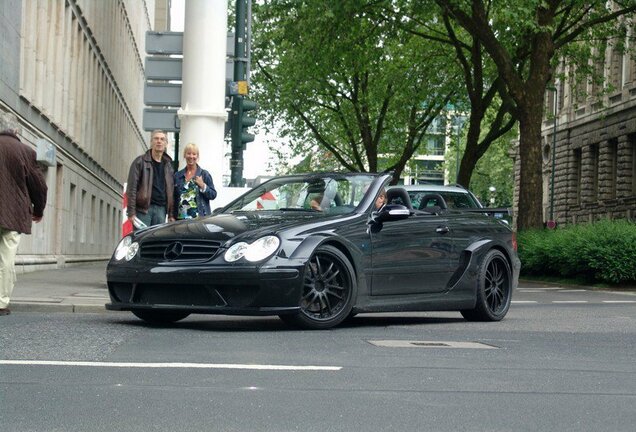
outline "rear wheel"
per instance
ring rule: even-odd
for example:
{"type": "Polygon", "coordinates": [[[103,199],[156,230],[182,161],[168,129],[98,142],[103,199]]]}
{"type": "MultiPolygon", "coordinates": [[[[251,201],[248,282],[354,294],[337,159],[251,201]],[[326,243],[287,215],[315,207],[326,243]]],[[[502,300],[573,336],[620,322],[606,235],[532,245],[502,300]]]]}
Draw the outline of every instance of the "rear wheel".
{"type": "Polygon", "coordinates": [[[139,318],[151,324],[170,324],[176,322],[185,318],[191,314],[187,312],[157,311],[155,310],[133,310],[132,313],[139,318]]]}
{"type": "Polygon", "coordinates": [[[466,320],[473,321],[498,321],[504,318],[509,309],[512,295],[512,278],[510,266],[505,256],[499,250],[491,250],[486,255],[481,265],[478,277],[478,282],[476,304],[474,309],[460,311],[462,315],[466,320]]]}
{"type": "Polygon", "coordinates": [[[326,245],[318,247],[306,265],[300,304],[300,312],[293,315],[281,315],[280,318],[287,323],[307,329],[325,329],[333,327],[341,323],[348,316],[351,311],[356,291],[356,284],[352,265],[343,253],[333,246],[326,245]]]}

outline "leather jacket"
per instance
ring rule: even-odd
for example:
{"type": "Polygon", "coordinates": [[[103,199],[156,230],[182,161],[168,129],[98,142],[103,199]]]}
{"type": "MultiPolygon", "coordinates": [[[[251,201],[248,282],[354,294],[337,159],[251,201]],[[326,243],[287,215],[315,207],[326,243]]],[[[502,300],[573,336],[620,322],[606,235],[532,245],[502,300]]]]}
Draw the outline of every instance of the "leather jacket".
{"type": "MultiPolygon", "coordinates": [[[[150,206],[152,193],[153,171],[151,150],[148,151],[134,160],[131,165],[129,172],[126,191],[127,197],[127,214],[129,217],[134,215],[138,212],[147,213],[150,206]]],[[[164,152],[161,159],[164,163],[165,184],[166,198],[166,214],[172,215],[174,203],[173,197],[174,181],[174,173],[172,163],[172,158],[164,152]]]]}
{"type": "MultiPolygon", "coordinates": [[[[32,225],[32,217],[42,217],[47,201],[47,187],[44,176],[36,160],[36,153],[32,148],[21,142],[15,134],[8,131],[0,132],[0,203],[0,228],[11,231],[15,231],[19,233],[30,234],[32,225]]],[[[11,278],[10,273],[5,273],[4,277],[11,278]]]]}

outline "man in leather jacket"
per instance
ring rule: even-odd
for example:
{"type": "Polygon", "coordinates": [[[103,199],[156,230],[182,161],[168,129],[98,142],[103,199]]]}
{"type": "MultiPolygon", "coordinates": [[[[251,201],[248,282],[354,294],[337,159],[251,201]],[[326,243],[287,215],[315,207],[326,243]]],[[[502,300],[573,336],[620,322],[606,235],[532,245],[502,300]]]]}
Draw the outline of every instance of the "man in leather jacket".
{"type": "Polygon", "coordinates": [[[133,226],[135,217],[147,226],[164,223],[167,215],[169,221],[174,221],[173,214],[173,204],[174,173],[171,158],[165,153],[168,143],[166,132],[160,130],[156,130],[151,133],[151,149],[134,160],[131,165],[129,172],[126,191],[127,197],[127,215],[133,226]]]}
{"type": "Polygon", "coordinates": [[[15,281],[15,259],[20,240],[22,234],[31,234],[32,222],[38,223],[42,220],[47,198],[47,188],[44,176],[36,160],[36,153],[32,148],[21,142],[18,137],[19,131],[19,121],[13,113],[4,113],[0,111],[0,200],[1,204],[0,209],[0,316],[10,314],[9,304],[15,281]]]}

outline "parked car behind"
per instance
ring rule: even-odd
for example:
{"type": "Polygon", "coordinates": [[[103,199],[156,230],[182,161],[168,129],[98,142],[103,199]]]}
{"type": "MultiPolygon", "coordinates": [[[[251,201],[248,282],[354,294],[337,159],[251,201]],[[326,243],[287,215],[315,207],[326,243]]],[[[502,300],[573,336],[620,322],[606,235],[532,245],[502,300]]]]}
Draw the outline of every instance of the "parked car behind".
{"type": "Polygon", "coordinates": [[[405,185],[391,186],[403,188],[407,191],[412,205],[414,209],[423,209],[433,206],[446,207],[449,209],[453,209],[482,212],[494,217],[497,219],[501,219],[509,223],[511,219],[512,212],[510,208],[498,208],[484,207],[477,197],[469,190],[459,185],[417,184],[419,185],[405,185]],[[431,196],[438,193],[444,200],[444,204],[437,203],[431,196]],[[429,196],[423,203],[422,198],[429,196]]]}

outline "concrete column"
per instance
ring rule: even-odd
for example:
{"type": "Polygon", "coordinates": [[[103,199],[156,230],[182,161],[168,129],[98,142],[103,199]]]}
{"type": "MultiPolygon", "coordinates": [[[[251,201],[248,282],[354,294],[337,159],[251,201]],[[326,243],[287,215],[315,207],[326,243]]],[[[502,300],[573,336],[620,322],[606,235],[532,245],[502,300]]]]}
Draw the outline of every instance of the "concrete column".
{"type": "Polygon", "coordinates": [[[634,163],[633,158],[635,153],[633,149],[634,145],[636,145],[629,135],[623,135],[618,137],[618,160],[617,175],[616,196],[619,198],[624,197],[628,197],[633,194],[632,188],[635,181],[633,177],[636,173],[633,172],[634,163]]]}
{"type": "Polygon", "coordinates": [[[598,149],[597,145],[589,145],[582,148],[581,187],[581,205],[595,203],[598,201],[598,149]]]}
{"type": "Polygon", "coordinates": [[[616,195],[616,169],[615,164],[617,163],[616,158],[616,140],[605,140],[600,142],[599,146],[598,177],[599,200],[603,201],[615,199],[616,195]]]}
{"type": "Polygon", "coordinates": [[[183,147],[190,142],[198,145],[200,152],[199,165],[211,173],[218,194],[217,199],[211,202],[211,207],[215,208],[229,201],[222,185],[222,176],[225,162],[224,127],[226,119],[225,102],[225,77],[227,22],[227,0],[187,0],[185,4],[183,49],[183,78],[181,108],[178,112],[181,123],[180,146],[180,161],[183,147]]]}

